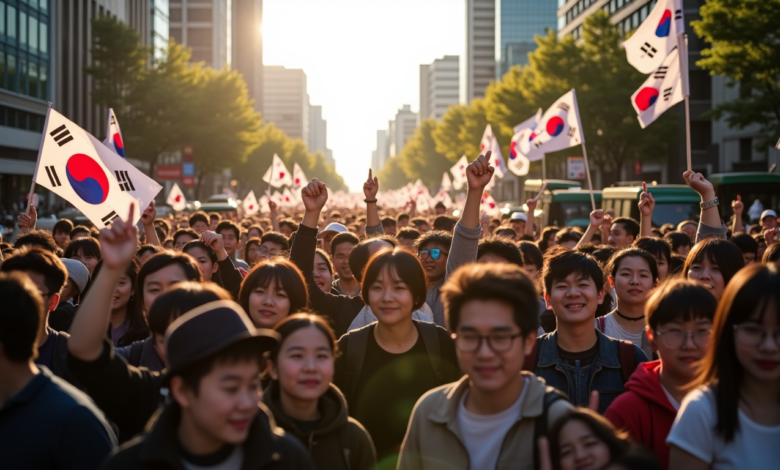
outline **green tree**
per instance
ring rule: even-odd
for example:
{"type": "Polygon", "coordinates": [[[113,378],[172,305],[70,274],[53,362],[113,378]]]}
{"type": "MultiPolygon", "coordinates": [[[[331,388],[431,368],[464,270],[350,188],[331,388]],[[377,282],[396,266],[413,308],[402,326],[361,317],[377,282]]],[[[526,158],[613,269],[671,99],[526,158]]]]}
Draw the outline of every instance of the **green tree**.
{"type": "Polygon", "coordinates": [[[388,159],[384,167],[377,173],[382,189],[398,189],[409,183],[409,179],[404,171],[402,167],[401,159],[397,156],[388,159]]]}
{"type": "Polygon", "coordinates": [[[717,105],[710,114],[717,119],[724,118],[729,125],[740,128],[759,123],[761,131],[766,137],[757,141],[756,148],[762,150],[773,144],[780,132],[780,35],[780,0],[710,0],[700,8],[701,20],[691,23],[697,35],[711,44],[710,48],[702,50],[702,59],[696,64],[713,75],[722,75],[730,79],[730,86],[740,85],[740,99],[717,105]]]}
{"type": "MultiPolygon", "coordinates": [[[[480,142],[486,126],[488,122],[486,114],[486,102],[482,99],[475,99],[468,106],[462,105],[451,106],[438,124],[432,135],[435,140],[437,152],[443,155],[451,162],[456,162],[462,155],[466,155],[471,159],[479,154],[480,148],[480,142]]],[[[507,139],[507,148],[509,143],[507,139]]]]}
{"type": "Polygon", "coordinates": [[[443,154],[438,152],[436,143],[432,135],[437,126],[436,121],[432,119],[425,119],[416,130],[412,138],[407,142],[398,158],[400,158],[400,166],[409,179],[421,179],[424,185],[432,188],[437,186],[441,181],[442,172],[448,171],[452,164],[443,154]]]}

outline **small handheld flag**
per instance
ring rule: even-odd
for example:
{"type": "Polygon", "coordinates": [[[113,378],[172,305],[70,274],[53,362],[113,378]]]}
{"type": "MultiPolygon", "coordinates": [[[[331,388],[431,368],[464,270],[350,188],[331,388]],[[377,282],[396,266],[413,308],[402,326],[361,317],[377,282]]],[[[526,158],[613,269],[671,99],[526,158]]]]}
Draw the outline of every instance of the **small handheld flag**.
{"type": "Polygon", "coordinates": [[[684,32],[684,26],[682,6],[682,0],[659,0],[656,5],[632,36],[623,43],[629,63],[642,73],[651,73],[661,66],[667,56],[677,44],[677,35],[684,32]]]}
{"type": "Polygon", "coordinates": [[[253,190],[251,190],[243,200],[242,205],[245,215],[251,216],[259,211],[259,205],[253,190]]]}
{"type": "Polygon", "coordinates": [[[480,143],[480,152],[484,155],[487,151],[491,151],[491,156],[489,164],[495,167],[494,178],[501,179],[508,171],[506,164],[501,152],[497,139],[493,133],[491,124],[487,124],[480,143]]]}
{"type": "Polygon", "coordinates": [[[284,186],[288,186],[292,185],[292,178],[284,163],[278,155],[274,154],[271,166],[269,168],[262,179],[271,186],[277,188],[284,186]]]}
{"type": "Polygon", "coordinates": [[[292,182],[291,188],[294,193],[308,183],[307,178],[300,166],[299,166],[297,162],[294,164],[292,182]]]}
{"type": "Polygon", "coordinates": [[[543,115],[538,126],[534,131],[534,135],[530,142],[531,149],[545,153],[553,152],[569,148],[583,143],[584,139],[582,135],[580,119],[576,104],[575,91],[571,90],[556,101],[543,115]]]}
{"type": "Polygon", "coordinates": [[[468,163],[467,159],[464,154],[458,161],[450,170],[450,172],[453,176],[452,181],[453,188],[456,190],[460,190],[467,181],[466,170],[468,163]]]}
{"type": "Polygon", "coordinates": [[[656,120],[662,114],[674,105],[684,99],[682,79],[680,72],[680,61],[678,55],[678,50],[676,46],[666,58],[663,63],[643,84],[631,97],[631,102],[637,113],[640,124],[643,129],[656,120]]]}
{"type": "Polygon", "coordinates": [[[185,209],[187,201],[183,193],[178,184],[174,183],[167,197],[166,202],[169,205],[176,211],[181,211],[185,209]]]}
{"type": "MultiPolygon", "coordinates": [[[[109,108],[108,112],[107,135],[103,143],[107,147],[122,158],[126,158],[123,140],[120,128],[117,120],[112,108],[109,108]]],[[[145,204],[140,207],[147,207],[145,204]]]]}

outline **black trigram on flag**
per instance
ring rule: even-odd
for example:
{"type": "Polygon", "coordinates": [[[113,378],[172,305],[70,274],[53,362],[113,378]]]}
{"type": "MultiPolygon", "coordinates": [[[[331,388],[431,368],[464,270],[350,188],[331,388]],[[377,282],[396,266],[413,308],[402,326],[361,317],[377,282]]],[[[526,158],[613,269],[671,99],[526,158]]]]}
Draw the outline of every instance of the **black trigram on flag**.
{"type": "Polygon", "coordinates": [[[655,79],[663,79],[666,75],[668,68],[667,66],[660,66],[655,73],[654,76],[655,79]]]}
{"type": "Polygon", "coordinates": [[[657,53],[657,51],[653,46],[646,42],[645,42],[643,46],[640,49],[651,58],[657,53]]]}
{"type": "Polygon", "coordinates": [[[577,131],[576,127],[571,127],[568,133],[569,137],[575,137],[577,131]]]}
{"type": "Polygon", "coordinates": [[[50,132],[50,134],[54,139],[60,147],[73,140],[73,137],[67,129],[64,124],[56,129],[50,132]]]}
{"type": "Polygon", "coordinates": [[[566,103],[559,103],[558,108],[563,110],[567,112],[568,112],[570,108],[568,104],[566,103]]]}
{"type": "Polygon", "coordinates": [[[107,227],[111,225],[111,224],[118,216],[115,211],[111,211],[110,213],[105,216],[101,219],[105,226],[107,227]]]}
{"type": "Polygon", "coordinates": [[[682,18],[682,12],[679,8],[678,10],[675,10],[675,20],[683,19],[682,18]]]}
{"type": "Polygon", "coordinates": [[[119,186],[122,191],[135,191],[135,189],[127,171],[123,171],[117,170],[115,172],[116,176],[119,186]]]}
{"type": "Polygon", "coordinates": [[[672,87],[671,87],[664,89],[663,93],[664,99],[664,101],[669,101],[670,97],[671,98],[673,90],[672,87]]]}
{"type": "Polygon", "coordinates": [[[57,187],[61,186],[61,183],[57,174],[54,166],[46,166],[45,169],[46,171],[52,187],[57,187]]]}
{"type": "Polygon", "coordinates": [[[110,125],[116,125],[116,119],[114,114],[112,113],[110,116],[110,125]]]}

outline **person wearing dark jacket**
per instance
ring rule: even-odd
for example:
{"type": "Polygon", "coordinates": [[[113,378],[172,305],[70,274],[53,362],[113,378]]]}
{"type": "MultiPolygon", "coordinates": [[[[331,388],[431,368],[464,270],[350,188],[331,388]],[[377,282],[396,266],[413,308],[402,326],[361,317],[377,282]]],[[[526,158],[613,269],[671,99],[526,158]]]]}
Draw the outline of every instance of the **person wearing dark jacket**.
{"type": "Polygon", "coordinates": [[[340,390],[330,383],[333,375],[336,341],[333,331],[322,317],[309,314],[296,314],[285,319],[274,328],[281,337],[280,343],[271,353],[267,368],[272,380],[263,395],[264,402],[272,412],[277,424],[290,434],[296,436],[308,449],[317,470],[364,470],[373,469],[376,463],[376,455],[370,436],[360,423],[349,416],[346,400],[340,390]]]}
{"type": "Polygon", "coordinates": [[[214,282],[230,292],[234,299],[238,298],[239,291],[243,277],[224,248],[222,235],[207,231],[200,234],[200,240],[194,240],[189,242],[183,247],[182,252],[189,254],[198,262],[204,282],[214,282]]]}

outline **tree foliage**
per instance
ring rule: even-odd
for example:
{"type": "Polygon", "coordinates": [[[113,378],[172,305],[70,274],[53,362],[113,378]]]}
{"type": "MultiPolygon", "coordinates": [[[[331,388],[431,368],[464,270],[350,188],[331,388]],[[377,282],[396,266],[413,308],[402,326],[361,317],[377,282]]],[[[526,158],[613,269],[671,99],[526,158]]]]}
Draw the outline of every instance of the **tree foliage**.
{"type": "Polygon", "coordinates": [[[696,63],[713,75],[722,75],[730,79],[730,86],[740,84],[740,100],[718,104],[710,114],[717,119],[724,118],[730,126],[742,128],[759,123],[761,132],[767,137],[758,141],[756,147],[762,151],[772,144],[780,133],[780,28],[780,0],[710,0],[700,8],[701,20],[691,23],[697,35],[712,45],[702,51],[703,58],[696,63]]]}

